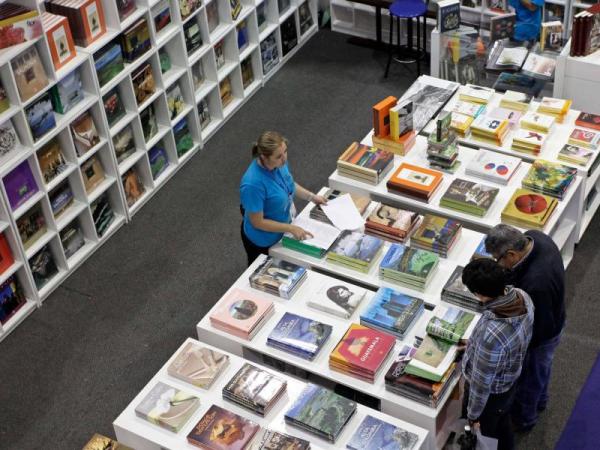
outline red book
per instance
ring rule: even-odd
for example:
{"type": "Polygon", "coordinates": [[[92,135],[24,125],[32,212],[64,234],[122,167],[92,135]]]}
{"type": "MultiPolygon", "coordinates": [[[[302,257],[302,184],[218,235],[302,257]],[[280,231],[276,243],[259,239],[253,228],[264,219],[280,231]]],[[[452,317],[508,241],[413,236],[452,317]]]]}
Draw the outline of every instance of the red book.
{"type": "Polygon", "coordinates": [[[373,122],[374,132],[375,136],[382,137],[388,136],[390,131],[390,120],[389,113],[390,109],[396,105],[397,98],[393,96],[389,96],[380,102],[373,106],[373,122]]]}
{"type": "Polygon", "coordinates": [[[13,264],[14,260],[11,250],[4,234],[0,234],[0,273],[2,273],[6,270],[13,264]]]}
{"type": "Polygon", "coordinates": [[[594,129],[600,131],[600,115],[593,114],[591,113],[581,112],[575,122],[577,126],[594,129]]]}

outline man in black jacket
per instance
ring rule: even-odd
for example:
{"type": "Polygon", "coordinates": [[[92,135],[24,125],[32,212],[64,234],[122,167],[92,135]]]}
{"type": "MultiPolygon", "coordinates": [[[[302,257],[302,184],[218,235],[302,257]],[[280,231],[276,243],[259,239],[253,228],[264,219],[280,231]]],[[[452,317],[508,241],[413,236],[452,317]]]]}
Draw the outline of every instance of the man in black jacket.
{"type": "Polygon", "coordinates": [[[565,322],[565,273],[561,254],[556,245],[550,237],[539,231],[531,230],[524,233],[508,225],[501,224],[494,227],[489,233],[485,242],[486,249],[501,266],[508,270],[510,283],[528,293],[535,307],[533,334],[518,382],[517,392],[511,413],[517,430],[528,431],[535,425],[538,419],[538,413],[546,408],[548,400],[548,388],[554,352],[558,345],[565,322]]]}

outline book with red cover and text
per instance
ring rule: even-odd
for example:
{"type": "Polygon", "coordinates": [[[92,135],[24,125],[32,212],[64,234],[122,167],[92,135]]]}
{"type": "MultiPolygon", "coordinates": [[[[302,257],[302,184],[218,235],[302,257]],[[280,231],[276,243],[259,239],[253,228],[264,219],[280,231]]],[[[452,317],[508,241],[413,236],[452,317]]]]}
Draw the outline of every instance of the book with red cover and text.
{"type": "Polygon", "coordinates": [[[600,131],[600,115],[585,112],[581,112],[575,122],[577,126],[594,129],[600,131]]]}

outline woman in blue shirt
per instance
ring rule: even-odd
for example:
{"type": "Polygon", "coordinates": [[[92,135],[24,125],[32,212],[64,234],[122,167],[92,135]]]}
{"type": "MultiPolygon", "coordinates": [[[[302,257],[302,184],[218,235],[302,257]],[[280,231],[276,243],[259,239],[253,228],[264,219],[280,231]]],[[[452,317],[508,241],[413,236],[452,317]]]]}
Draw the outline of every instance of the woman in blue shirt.
{"type": "Polygon", "coordinates": [[[244,216],[241,228],[241,236],[248,258],[249,266],[259,254],[268,254],[268,249],[282,238],[283,233],[289,232],[297,239],[305,239],[313,236],[309,232],[297,226],[291,224],[294,196],[319,204],[326,204],[326,199],[307,190],[294,181],[287,163],[287,140],[277,132],[267,131],[262,133],[252,149],[253,160],[243,176],[240,185],[241,204],[244,216]]]}
{"type": "Polygon", "coordinates": [[[540,36],[542,16],[542,11],[544,4],[544,0],[510,0],[508,4],[515,9],[516,19],[515,29],[513,39],[520,42],[529,41],[534,42],[538,40],[540,36]]]}

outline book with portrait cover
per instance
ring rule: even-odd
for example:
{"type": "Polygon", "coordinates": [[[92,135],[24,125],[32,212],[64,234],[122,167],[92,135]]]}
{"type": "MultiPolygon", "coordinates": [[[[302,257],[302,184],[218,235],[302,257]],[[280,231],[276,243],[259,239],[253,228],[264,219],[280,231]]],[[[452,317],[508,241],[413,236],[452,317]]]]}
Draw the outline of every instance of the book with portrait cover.
{"type": "Polygon", "coordinates": [[[557,199],[540,193],[536,193],[530,190],[522,188],[517,188],[500,215],[502,222],[508,223],[520,227],[525,228],[529,227],[539,229],[543,229],[559,203],[557,199]]]}
{"type": "Polygon", "coordinates": [[[412,450],[417,448],[418,439],[418,435],[369,415],[367,415],[360,424],[345,447],[350,450],[378,450],[392,448],[406,450],[412,450]]]}
{"type": "Polygon", "coordinates": [[[350,318],[365,296],[367,290],[348,283],[327,277],[322,282],[315,284],[315,288],[307,296],[307,306],[322,311],[344,318],[350,318]]]}
{"type": "Polygon", "coordinates": [[[196,397],[159,381],[150,391],[135,409],[136,415],[150,422],[175,433],[179,432],[199,406],[200,400],[196,397]]]}
{"type": "Polygon", "coordinates": [[[313,360],[320,351],[331,334],[332,330],[331,326],[314,320],[291,313],[286,312],[268,336],[267,341],[267,345],[271,346],[290,353],[305,359],[313,360]]]}
{"type": "Polygon", "coordinates": [[[306,278],[307,273],[306,268],[277,258],[267,257],[256,269],[249,277],[250,285],[255,289],[261,290],[286,299],[290,299],[306,278]]]}
{"type": "Polygon", "coordinates": [[[310,450],[310,442],[305,440],[272,430],[266,429],[261,437],[258,450],[310,450]]]}
{"type": "Polygon", "coordinates": [[[187,439],[190,444],[206,449],[215,450],[243,450],[247,448],[260,428],[260,426],[254,422],[216,405],[212,405],[187,436],[187,439]]]}
{"type": "Polygon", "coordinates": [[[229,358],[227,355],[192,342],[188,342],[180,351],[167,369],[169,375],[184,381],[198,387],[208,389],[229,364],[229,358]]]}
{"type": "Polygon", "coordinates": [[[440,202],[440,206],[483,217],[487,212],[493,203],[499,191],[498,188],[458,178],[455,178],[444,194],[440,202]]]}
{"type": "Polygon", "coordinates": [[[240,289],[233,289],[223,297],[212,311],[209,316],[211,324],[216,328],[246,339],[251,339],[272,313],[274,309],[272,301],[256,294],[244,291],[240,289]]]}

